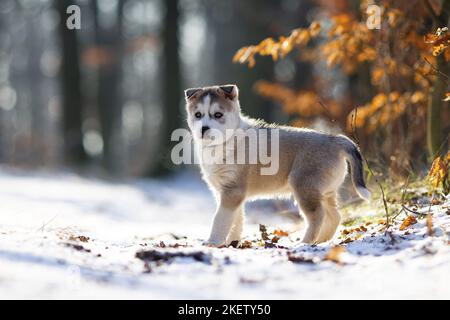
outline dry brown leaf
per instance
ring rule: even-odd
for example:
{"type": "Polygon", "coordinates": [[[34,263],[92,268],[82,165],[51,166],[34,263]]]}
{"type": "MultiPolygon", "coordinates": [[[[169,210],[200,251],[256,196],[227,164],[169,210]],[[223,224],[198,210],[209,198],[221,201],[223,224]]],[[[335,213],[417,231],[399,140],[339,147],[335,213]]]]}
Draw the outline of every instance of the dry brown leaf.
{"type": "Polygon", "coordinates": [[[280,237],[276,236],[274,236],[271,240],[272,243],[278,243],[278,242],[280,239],[280,237]]]}
{"type": "Polygon", "coordinates": [[[340,243],[343,244],[347,244],[354,241],[353,240],[351,237],[349,237],[345,239],[340,243]]]}
{"type": "Polygon", "coordinates": [[[312,263],[312,264],[316,263],[315,259],[313,258],[308,258],[304,256],[295,254],[290,252],[288,252],[288,260],[295,263],[312,263]]]}
{"type": "Polygon", "coordinates": [[[279,237],[286,237],[290,234],[288,232],[278,229],[277,229],[272,233],[275,235],[279,237]]]}
{"type": "Polygon", "coordinates": [[[412,225],[417,223],[417,219],[412,215],[408,215],[404,220],[399,229],[399,230],[403,231],[404,230],[408,227],[412,225]]]}
{"type": "Polygon", "coordinates": [[[336,247],[332,247],[327,253],[324,259],[324,260],[336,262],[334,263],[341,263],[340,256],[344,251],[345,253],[345,248],[342,246],[334,246],[336,247]]]}
{"type": "Polygon", "coordinates": [[[81,235],[82,236],[75,236],[71,235],[69,238],[69,240],[74,241],[88,242],[90,239],[89,237],[81,235]]]}

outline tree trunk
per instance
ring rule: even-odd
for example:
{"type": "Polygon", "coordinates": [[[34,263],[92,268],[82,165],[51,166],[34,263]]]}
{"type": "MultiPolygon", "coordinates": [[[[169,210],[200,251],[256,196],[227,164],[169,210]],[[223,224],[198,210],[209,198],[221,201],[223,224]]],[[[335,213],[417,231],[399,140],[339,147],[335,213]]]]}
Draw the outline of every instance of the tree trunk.
{"type": "Polygon", "coordinates": [[[160,138],[160,151],[156,167],[150,169],[150,175],[161,175],[166,174],[174,169],[170,157],[171,148],[174,144],[171,140],[171,135],[174,130],[181,127],[181,120],[183,117],[181,113],[180,103],[183,96],[180,71],[179,44],[179,0],[164,0],[165,8],[165,16],[163,24],[162,39],[163,43],[162,60],[163,69],[162,70],[162,86],[163,98],[162,105],[163,121],[160,138]]]}
{"type": "Polygon", "coordinates": [[[62,123],[63,129],[64,151],[64,158],[67,165],[81,165],[87,158],[82,142],[83,137],[82,132],[83,108],[82,96],[80,80],[80,66],[79,49],[77,37],[77,29],[69,30],[66,26],[67,13],[66,8],[76,2],[72,0],[56,0],[56,6],[58,10],[60,18],[60,32],[62,52],[61,75],[63,115],[62,123]]]}
{"type": "Polygon", "coordinates": [[[93,2],[96,43],[107,55],[111,57],[111,61],[102,61],[99,66],[97,99],[102,139],[103,139],[103,165],[109,175],[114,176],[120,176],[124,174],[125,170],[124,152],[122,134],[122,98],[120,82],[122,78],[122,70],[123,40],[122,34],[123,10],[125,0],[119,0],[117,7],[117,23],[109,30],[104,30],[99,23],[99,18],[98,1],[93,2]]]}
{"type": "MultiPolygon", "coordinates": [[[[428,154],[431,161],[437,156],[440,151],[439,149],[442,143],[442,134],[441,111],[445,104],[444,99],[447,87],[447,79],[441,74],[449,75],[450,68],[443,55],[437,56],[437,64],[436,66],[439,71],[436,80],[432,89],[427,112],[427,140],[428,154]]],[[[450,0],[444,0],[442,4],[442,8],[440,16],[435,20],[435,28],[448,26],[450,7],[450,0]]]]}

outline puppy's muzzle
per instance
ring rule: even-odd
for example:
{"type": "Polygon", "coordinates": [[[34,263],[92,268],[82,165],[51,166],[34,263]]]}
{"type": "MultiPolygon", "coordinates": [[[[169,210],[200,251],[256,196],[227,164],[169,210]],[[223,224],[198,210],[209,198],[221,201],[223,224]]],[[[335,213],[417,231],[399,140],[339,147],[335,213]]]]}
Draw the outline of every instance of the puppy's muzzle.
{"type": "Polygon", "coordinates": [[[210,129],[208,126],[204,126],[201,128],[201,133],[203,139],[205,133],[210,129]]]}

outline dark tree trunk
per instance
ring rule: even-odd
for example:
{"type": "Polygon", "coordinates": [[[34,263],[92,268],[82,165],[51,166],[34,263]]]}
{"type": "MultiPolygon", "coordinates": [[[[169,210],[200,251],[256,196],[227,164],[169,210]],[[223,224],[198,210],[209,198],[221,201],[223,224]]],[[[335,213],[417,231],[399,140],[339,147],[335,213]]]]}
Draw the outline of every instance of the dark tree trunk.
{"type": "MultiPolygon", "coordinates": [[[[427,137],[428,155],[431,161],[437,156],[439,155],[441,143],[443,143],[442,138],[442,127],[441,120],[442,110],[446,102],[443,101],[447,87],[447,79],[442,76],[442,74],[448,75],[450,71],[450,67],[448,63],[446,63],[443,55],[437,56],[437,68],[439,71],[430,95],[427,113],[427,137]]],[[[442,8],[440,16],[435,19],[435,28],[448,26],[448,23],[450,15],[450,0],[444,0],[442,4],[442,8]]]]}
{"type": "Polygon", "coordinates": [[[77,37],[77,30],[69,30],[66,26],[66,21],[67,17],[66,8],[76,2],[72,0],[56,0],[56,6],[58,10],[60,18],[60,25],[59,30],[62,43],[61,45],[62,51],[61,75],[63,116],[62,123],[63,129],[64,151],[64,158],[67,165],[81,165],[87,158],[82,142],[83,101],[80,80],[80,66],[79,47],[77,37]]]}
{"type": "Polygon", "coordinates": [[[180,103],[183,96],[180,71],[179,44],[179,0],[164,0],[165,8],[165,16],[163,24],[162,39],[163,43],[162,62],[162,81],[163,85],[162,92],[163,123],[160,138],[161,139],[160,150],[156,167],[150,170],[150,175],[160,175],[165,174],[174,169],[170,157],[171,148],[175,144],[171,142],[171,135],[174,130],[181,127],[181,119],[183,118],[180,107],[180,103]]]}
{"type": "Polygon", "coordinates": [[[110,60],[100,62],[98,74],[98,86],[97,99],[102,139],[103,139],[103,165],[109,175],[118,176],[123,175],[125,171],[121,116],[122,114],[122,96],[121,89],[123,45],[122,31],[123,27],[123,9],[125,0],[119,0],[117,10],[117,22],[111,29],[105,30],[100,26],[99,21],[98,1],[93,2],[94,15],[96,38],[97,46],[106,53],[110,60]]]}

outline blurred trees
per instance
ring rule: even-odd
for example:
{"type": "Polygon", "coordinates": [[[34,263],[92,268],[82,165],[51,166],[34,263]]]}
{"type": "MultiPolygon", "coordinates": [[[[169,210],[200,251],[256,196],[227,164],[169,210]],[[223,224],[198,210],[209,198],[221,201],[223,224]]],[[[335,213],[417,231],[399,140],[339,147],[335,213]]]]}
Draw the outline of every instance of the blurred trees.
{"type": "Polygon", "coordinates": [[[90,1],[72,0],[1,0],[0,8],[0,163],[54,166],[62,163],[104,173],[111,176],[164,174],[173,170],[170,158],[170,135],[174,129],[185,126],[182,90],[187,87],[224,83],[238,83],[244,113],[270,121],[289,122],[298,126],[313,126],[337,132],[339,127],[351,133],[355,125],[364,151],[396,172],[410,171],[414,163],[424,163],[427,147],[430,155],[445,149],[445,138],[450,130],[450,113],[447,100],[449,70],[448,30],[439,35],[433,33],[448,24],[449,0],[355,1],[297,0],[216,0],[212,1],[192,0],[94,0],[90,1]],[[81,7],[81,30],[66,29],[67,7],[72,3],[81,7]],[[366,23],[371,16],[366,10],[371,3],[381,5],[381,29],[370,30],[366,23]],[[249,69],[230,62],[239,47],[253,44],[238,51],[235,62],[257,64],[255,68],[249,69]],[[267,55],[273,59],[258,59],[257,55],[267,55]]]}

